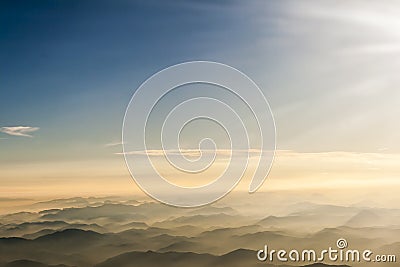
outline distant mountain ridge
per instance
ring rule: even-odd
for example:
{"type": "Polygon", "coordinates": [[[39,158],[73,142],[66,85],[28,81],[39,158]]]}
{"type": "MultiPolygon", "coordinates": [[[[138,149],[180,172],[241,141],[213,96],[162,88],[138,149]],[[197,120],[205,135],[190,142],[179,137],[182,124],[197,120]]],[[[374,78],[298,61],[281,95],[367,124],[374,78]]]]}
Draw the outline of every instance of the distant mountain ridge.
{"type": "MultiPolygon", "coordinates": [[[[242,203],[240,198],[237,205],[227,206],[213,204],[209,206],[193,209],[179,209],[153,202],[122,199],[77,198],[77,199],[41,202],[28,212],[0,215],[0,267],[17,267],[21,266],[34,267],[74,266],[79,267],[108,266],[118,267],[131,266],[149,267],[154,266],[192,266],[196,267],[205,266],[228,267],[285,266],[279,262],[258,262],[255,252],[267,245],[272,249],[325,249],[330,246],[335,247],[338,238],[346,238],[350,247],[363,249],[366,245],[378,253],[397,251],[400,246],[400,209],[392,209],[316,204],[310,202],[286,205],[282,200],[274,202],[270,197],[270,207],[281,205],[279,213],[275,213],[266,208],[260,198],[257,214],[253,206],[242,203]],[[246,209],[252,209],[249,215],[246,209]],[[42,209],[36,210],[39,205],[42,209]]],[[[395,263],[387,263],[384,267],[398,267],[395,263]]],[[[325,267],[329,265],[313,264],[312,267],[325,267]]],[[[365,267],[355,263],[353,267],[365,267]]]]}
{"type": "MultiPolygon", "coordinates": [[[[209,266],[218,267],[244,267],[242,266],[251,267],[289,267],[290,265],[266,263],[258,261],[256,257],[256,251],[243,249],[239,249],[220,256],[208,254],[200,254],[189,252],[180,253],[176,252],[169,252],[161,253],[152,251],[142,252],[129,252],[116,256],[94,266],[97,267],[140,267],[144,266],[149,267],[159,267],[161,262],[163,267],[188,267],[186,266],[197,267],[209,266]]],[[[327,267],[331,266],[340,267],[350,267],[346,265],[330,265],[319,263],[303,266],[307,267],[327,267]]]]}

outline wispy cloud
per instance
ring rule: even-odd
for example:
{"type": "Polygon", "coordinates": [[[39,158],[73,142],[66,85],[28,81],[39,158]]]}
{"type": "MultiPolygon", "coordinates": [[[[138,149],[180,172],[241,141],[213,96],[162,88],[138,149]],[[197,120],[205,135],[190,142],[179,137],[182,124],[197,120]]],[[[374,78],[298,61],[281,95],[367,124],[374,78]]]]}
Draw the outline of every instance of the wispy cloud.
{"type": "Polygon", "coordinates": [[[33,137],[30,133],[34,132],[40,129],[38,128],[40,127],[21,126],[12,126],[10,127],[2,127],[0,128],[0,132],[2,132],[12,136],[33,137]]]}
{"type": "Polygon", "coordinates": [[[116,142],[112,142],[105,144],[106,147],[110,147],[119,146],[123,144],[123,142],[121,141],[114,141],[116,142]]]}
{"type": "MultiPolygon", "coordinates": [[[[119,155],[137,155],[160,156],[166,156],[164,155],[173,156],[182,155],[188,157],[198,157],[202,154],[215,154],[219,156],[230,157],[233,152],[232,150],[226,149],[211,150],[207,149],[203,150],[195,149],[183,149],[179,150],[148,150],[144,151],[144,150],[137,151],[121,152],[113,153],[119,155]]],[[[245,155],[249,154],[251,156],[260,154],[262,152],[258,149],[250,149],[246,150],[245,149],[241,150],[235,150],[234,153],[239,153],[245,155]]]]}

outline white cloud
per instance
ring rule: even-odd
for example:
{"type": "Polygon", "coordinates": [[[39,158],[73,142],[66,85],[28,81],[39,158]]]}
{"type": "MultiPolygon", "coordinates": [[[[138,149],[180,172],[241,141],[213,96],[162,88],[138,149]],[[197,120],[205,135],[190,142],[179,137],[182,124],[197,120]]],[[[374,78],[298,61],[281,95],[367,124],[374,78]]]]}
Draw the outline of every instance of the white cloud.
{"type": "MultiPolygon", "coordinates": [[[[226,157],[230,157],[232,152],[231,150],[227,149],[210,150],[208,149],[201,150],[197,149],[183,149],[179,150],[147,150],[145,151],[141,150],[139,151],[119,152],[113,154],[120,155],[138,155],[142,156],[143,155],[163,157],[164,155],[173,156],[182,155],[186,157],[199,157],[202,153],[207,154],[215,154],[219,156],[226,157]]],[[[244,155],[245,157],[248,153],[251,156],[258,155],[262,152],[258,149],[250,149],[246,150],[235,150],[235,153],[239,153],[244,155]]]]}
{"type": "Polygon", "coordinates": [[[13,126],[11,127],[2,127],[0,128],[0,132],[6,133],[6,134],[14,136],[31,137],[33,137],[30,133],[34,132],[40,129],[39,128],[39,127],[21,126],[13,126]]]}
{"type": "Polygon", "coordinates": [[[119,146],[123,144],[123,142],[121,141],[116,141],[114,142],[113,142],[105,144],[106,147],[110,147],[119,146]]]}

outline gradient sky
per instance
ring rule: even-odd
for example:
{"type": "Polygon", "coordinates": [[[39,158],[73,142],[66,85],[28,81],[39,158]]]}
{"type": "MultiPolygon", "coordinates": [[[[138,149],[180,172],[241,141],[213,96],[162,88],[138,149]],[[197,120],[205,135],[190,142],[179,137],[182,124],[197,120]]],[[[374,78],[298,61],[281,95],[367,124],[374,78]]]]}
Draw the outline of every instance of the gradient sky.
{"type": "MultiPolygon", "coordinates": [[[[124,111],[135,89],[152,74],[168,66],[190,60],[211,60],[231,65],[249,75],[261,88],[269,101],[276,120],[278,149],[298,152],[333,152],[395,154],[400,152],[400,89],[400,4],[396,1],[332,1],[328,3],[317,1],[178,1],[110,1],[44,0],[40,1],[0,1],[0,127],[22,126],[39,128],[26,133],[32,137],[10,135],[4,127],[0,137],[0,167],[3,171],[0,178],[5,192],[23,182],[14,177],[30,177],[29,170],[18,172],[18,168],[34,165],[44,172],[55,169],[49,176],[67,176],[66,165],[72,162],[77,176],[82,176],[85,171],[112,162],[116,174],[126,176],[121,155],[114,155],[121,150],[120,146],[106,145],[119,142],[124,111]],[[86,168],[88,162],[98,162],[86,168]]],[[[35,180],[44,183],[46,175],[33,169],[35,180]]],[[[108,174],[106,168],[100,172],[108,174]]]]}

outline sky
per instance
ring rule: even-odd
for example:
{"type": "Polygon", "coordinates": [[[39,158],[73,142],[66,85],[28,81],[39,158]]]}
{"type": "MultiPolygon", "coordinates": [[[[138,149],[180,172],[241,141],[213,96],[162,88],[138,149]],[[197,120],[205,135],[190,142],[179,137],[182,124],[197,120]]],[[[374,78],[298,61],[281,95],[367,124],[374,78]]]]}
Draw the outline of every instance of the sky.
{"type": "Polygon", "coordinates": [[[382,160],[373,170],[381,169],[374,177],[397,183],[396,177],[399,173],[397,155],[400,151],[400,125],[398,121],[400,114],[400,17],[400,4],[396,1],[287,1],[112,1],[44,0],[40,1],[1,1],[0,7],[0,192],[6,196],[69,192],[85,194],[123,190],[128,191],[135,186],[130,179],[121,154],[121,130],[124,113],[131,97],[140,84],[155,73],[169,66],[186,61],[207,60],[228,64],[244,72],[258,84],[268,100],[275,119],[277,135],[277,163],[286,158],[288,152],[296,156],[298,160],[273,167],[271,176],[279,188],[286,186],[278,177],[298,179],[303,176],[293,174],[301,162],[303,167],[313,170],[314,181],[324,180],[320,173],[335,173],[334,179],[342,179],[356,168],[357,175],[350,176],[356,180],[371,171],[362,164],[369,164],[374,155],[382,160]],[[331,155],[334,167],[325,167],[315,170],[315,164],[326,154],[331,155]],[[348,165],[356,155],[364,163],[348,165]]]}

